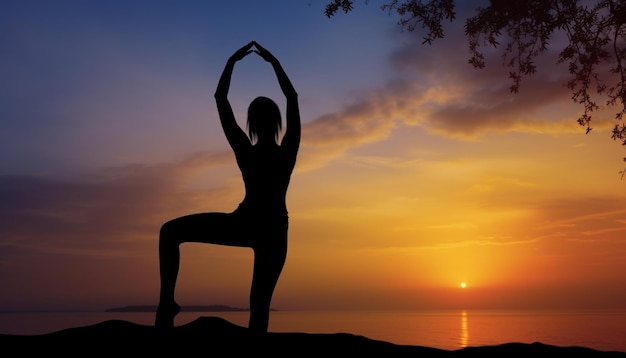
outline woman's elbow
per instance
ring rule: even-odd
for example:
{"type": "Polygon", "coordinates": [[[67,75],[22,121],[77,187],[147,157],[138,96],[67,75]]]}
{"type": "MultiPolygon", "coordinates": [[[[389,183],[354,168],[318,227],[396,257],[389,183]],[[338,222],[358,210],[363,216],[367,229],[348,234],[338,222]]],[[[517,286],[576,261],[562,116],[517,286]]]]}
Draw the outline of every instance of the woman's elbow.
{"type": "Polygon", "coordinates": [[[227,94],[220,91],[216,91],[214,94],[214,99],[218,102],[220,102],[227,101],[227,94]]]}

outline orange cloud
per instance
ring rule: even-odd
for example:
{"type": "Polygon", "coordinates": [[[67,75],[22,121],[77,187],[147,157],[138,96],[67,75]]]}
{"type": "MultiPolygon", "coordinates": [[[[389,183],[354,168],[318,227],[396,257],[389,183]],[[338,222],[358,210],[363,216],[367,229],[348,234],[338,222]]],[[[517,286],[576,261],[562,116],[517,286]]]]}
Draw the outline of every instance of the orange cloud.
{"type": "MultiPolygon", "coordinates": [[[[385,86],[353,100],[351,104],[342,109],[315,119],[304,127],[304,153],[313,161],[313,155],[331,157],[357,146],[387,138],[394,128],[404,125],[419,125],[437,134],[465,140],[474,139],[490,132],[504,133],[513,132],[546,134],[585,133],[584,129],[575,122],[583,108],[570,101],[570,91],[565,85],[568,78],[567,69],[557,64],[553,53],[547,53],[539,59],[539,73],[524,79],[519,93],[513,95],[509,90],[510,82],[496,52],[491,53],[487,61],[492,65],[483,70],[474,70],[466,61],[465,52],[459,55],[458,48],[465,48],[464,39],[451,38],[445,45],[439,43],[429,47],[412,41],[392,54],[390,61],[396,71],[396,79],[389,81],[385,86]]],[[[608,131],[614,125],[611,110],[594,112],[593,126],[595,130],[608,131]]]]}

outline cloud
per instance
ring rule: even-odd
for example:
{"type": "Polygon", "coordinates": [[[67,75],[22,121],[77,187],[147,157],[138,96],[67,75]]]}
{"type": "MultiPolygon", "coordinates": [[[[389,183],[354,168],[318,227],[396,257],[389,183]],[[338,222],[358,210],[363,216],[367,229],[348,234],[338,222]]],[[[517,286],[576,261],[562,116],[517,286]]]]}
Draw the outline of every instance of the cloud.
{"type": "Polygon", "coordinates": [[[624,209],[625,199],[618,197],[581,197],[579,198],[557,198],[545,201],[535,209],[537,219],[531,231],[538,233],[553,233],[557,236],[571,240],[611,240],[622,236],[621,232],[625,231],[623,223],[623,218],[626,213],[626,209],[624,209]]]}
{"type": "Polygon", "coordinates": [[[416,107],[415,104],[426,91],[417,89],[410,90],[399,87],[407,84],[390,82],[384,90],[374,91],[355,100],[348,106],[336,112],[323,115],[304,125],[302,136],[302,151],[300,155],[302,166],[298,165],[298,170],[320,166],[351,149],[365,144],[387,139],[393,130],[402,124],[402,117],[411,116],[416,107]]]}
{"type": "Polygon", "coordinates": [[[499,51],[486,49],[487,68],[480,70],[475,69],[467,63],[468,55],[466,39],[457,33],[450,33],[449,38],[429,46],[422,45],[414,38],[391,55],[390,61],[401,77],[408,81],[420,81],[429,84],[432,90],[441,94],[440,100],[434,100],[423,125],[438,133],[463,138],[475,137],[490,131],[503,132],[513,131],[547,133],[577,130],[583,131],[575,122],[582,109],[570,100],[570,92],[565,85],[569,75],[566,66],[557,64],[555,52],[548,52],[537,59],[538,74],[523,78],[520,93],[510,94],[509,87],[512,83],[508,76],[509,69],[503,66],[499,51]],[[557,104],[561,112],[548,111],[557,104]]]}
{"type": "Polygon", "coordinates": [[[107,168],[73,180],[31,176],[0,176],[0,195],[3,199],[0,205],[0,261],[6,261],[11,253],[22,252],[32,252],[99,256],[122,255],[141,255],[147,241],[155,243],[160,225],[167,220],[191,212],[224,209],[236,206],[235,197],[241,189],[224,180],[200,187],[190,185],[194,179],[207,173],[226,179],[233,173],[227,164],[235,162],[227,152],[203,153],[196,153],[177,163],[150,165],[135,165],[107,168]]]}
{"type": "MultiPolygon", "coordinates": [[[[304,127],[303,137],[306,156],[313,162],[313,155],[328,159],[353,147],[388,138],[393,129],[405,125],[419,125],[436,134],[464,140],[472,140],[488,133],[522,132],[543,134],[584,133],[584,129],[576,121],[583,108],[572,102],[570,91],[565,85],[569,75],[566,66],[557,64],[555,52],[547,52],[537,59],[538,71],[535,75],[523,78],[520,93],[510,94],[509,87],[512,83],[508,76],[508,69],[504,67],[498,51],[486,51],[488,67],[482,70],[477,70],[467,63],[468,56],[466,40],[460,35],[462,31],[448,33],[448,38],[430,46],[422,45],[418,34],[409,34],[409,40],[389,56],[389,62],[396,72],[396,77],[388,81],[385,85],[353,99],[349,105],[335,112],[317,118],[304,127]]],[[[594,114],[593,127],[597,130],[608,130],[614,125],[610,111],[599,111],[594,114]]]]}

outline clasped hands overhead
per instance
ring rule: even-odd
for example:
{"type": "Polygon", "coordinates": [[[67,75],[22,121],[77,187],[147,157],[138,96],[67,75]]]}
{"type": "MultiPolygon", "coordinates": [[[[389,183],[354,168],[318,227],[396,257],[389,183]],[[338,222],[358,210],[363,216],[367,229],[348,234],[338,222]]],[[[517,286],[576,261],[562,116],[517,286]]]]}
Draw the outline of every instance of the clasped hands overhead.
{"type": "Polygon", "coordinates": [[[235,61],[239,61],[252,52],[256,53],[260,56],[266,61],[272,63],[278,60],[274,56],[270,52],[255,41],[252,41],[247,44],[238,50],[231,56],[231,60],[235,61]]]}

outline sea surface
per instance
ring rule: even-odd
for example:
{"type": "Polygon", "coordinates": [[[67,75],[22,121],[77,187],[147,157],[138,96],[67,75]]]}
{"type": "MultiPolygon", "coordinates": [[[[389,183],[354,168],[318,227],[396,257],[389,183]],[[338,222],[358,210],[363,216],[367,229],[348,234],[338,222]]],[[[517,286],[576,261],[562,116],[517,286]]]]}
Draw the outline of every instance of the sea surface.
{"type": "MultiPolygon", "coordinates": [[[[561,311],[456,310],[448,311],[271,311],[269,331],[273,332],[348,333],[402,345],[425,346],[450,350],[454,350],[469,346],[495,345],[512,342],[530,343],[537,342],[559,346],[582,346],[604,351],[617,351],[626,352],[626,311],[561,311]]],[[[129,313],[103,312],[0,312],[0,334],[32,335],[43,334],[69,328],[86,326],[109,320],[124,320],[145,325],[153,325],[154,313],[146,312],[129,313]]],[[[238,325],[247,326],[248,312],[180,312],[174,324],[180,325],[190,322],[201,316],[218,316],[238,325]]]]}

